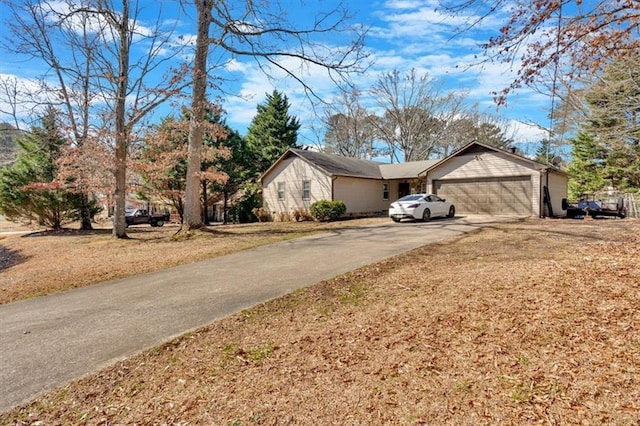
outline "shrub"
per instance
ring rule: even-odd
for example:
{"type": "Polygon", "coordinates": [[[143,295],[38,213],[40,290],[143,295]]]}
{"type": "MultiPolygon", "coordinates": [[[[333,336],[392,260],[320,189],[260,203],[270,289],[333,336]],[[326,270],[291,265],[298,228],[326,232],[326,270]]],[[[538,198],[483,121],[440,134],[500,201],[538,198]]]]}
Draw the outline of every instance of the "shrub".
{"type": "Polygon", "coordinates": [[[316,220],[321,221],[332,221],[338,219],[345,214],[346,210],[346,205],[341,201],[335,201],[321,200],[313,203],[310,207],[311,214],[316,220]]]}
{"type": "Polygon", "coordinates": [[[252,212],[259,221],[260,222],[266,222],[271,221],[271,217],[270,213],[263,208],[262,207],[252,208],[252,212]]]}
{"type": "Polygon", "coordinates": [[[299,209],[294,209],[291,213],[291,219],[296,222],[313,220],[313,216],[312,215],[307,209],[301,208],[297,208],[299,209]]]}

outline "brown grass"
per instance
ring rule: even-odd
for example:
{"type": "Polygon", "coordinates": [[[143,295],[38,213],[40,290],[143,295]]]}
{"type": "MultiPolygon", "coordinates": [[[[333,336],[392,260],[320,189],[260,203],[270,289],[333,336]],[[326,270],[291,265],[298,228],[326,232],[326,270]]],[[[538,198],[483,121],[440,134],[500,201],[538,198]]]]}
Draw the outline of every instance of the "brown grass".
{"type": "Polygon", "coordinates": [[[262,424],[502,424],[599,424],[638,425],[640,418],[640,222],[631,220],[572,221],[532,220],[522,223],[506,224],[400,255],[248,310],[213,324],[51,392],[31,403],[0,415],[1,424],[183,424],[249,425],[262,424]]]}
{"type": "Polygon", "coordinates": [[[188,236],[175,237],[179,228],[176,224],[153,229],[149,226],[135,226],[127,229],[128,239],[117,240],[112,237],[109,222],[94,224],[94,231],[80,231],[69,228],[59,232],[46,231],[15,235],[0,235],[0,304],[26,298],[93,284],[104,281],[211,258],[286,239],[307,235],[329,229],[353,227],[385,220],[384,218],[366,218],[329,223],[307,222],[289,222],[236,225],[219,225],[208,227],[209,232],[195,232],[188,236]]]}

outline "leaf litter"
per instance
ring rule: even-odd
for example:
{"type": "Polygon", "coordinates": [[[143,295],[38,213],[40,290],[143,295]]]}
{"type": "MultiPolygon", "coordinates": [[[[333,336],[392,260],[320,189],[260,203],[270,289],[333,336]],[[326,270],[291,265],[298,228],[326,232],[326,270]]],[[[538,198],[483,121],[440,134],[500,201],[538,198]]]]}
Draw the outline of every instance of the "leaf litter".
{"type": "Polygon", "coordinates": [[[456,424],[602,424],[637,425],[640,421],[640,222],[632,220],[573,221],[531,220],[507,224],[425,247],[379,262],[233,315],[47,393],[31,402],[0,415],[0,424],[234,424],[240,425],[323,424],[456,424]]]}

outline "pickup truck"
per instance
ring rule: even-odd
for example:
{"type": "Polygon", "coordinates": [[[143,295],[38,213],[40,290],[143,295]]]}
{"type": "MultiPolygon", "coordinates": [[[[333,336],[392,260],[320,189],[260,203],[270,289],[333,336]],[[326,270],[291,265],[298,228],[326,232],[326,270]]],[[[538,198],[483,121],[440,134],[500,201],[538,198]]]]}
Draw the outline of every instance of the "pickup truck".
{"type": "Polygon", "coordinates": [[[149,224],[153,227],[159,226],[163,226],[166,221],[169,221],[169,214],[156,214],[150,213],[145,209],[136,209],[130,212],[127,212],[125,216],[126,226],[144,224],[149,224]]]}

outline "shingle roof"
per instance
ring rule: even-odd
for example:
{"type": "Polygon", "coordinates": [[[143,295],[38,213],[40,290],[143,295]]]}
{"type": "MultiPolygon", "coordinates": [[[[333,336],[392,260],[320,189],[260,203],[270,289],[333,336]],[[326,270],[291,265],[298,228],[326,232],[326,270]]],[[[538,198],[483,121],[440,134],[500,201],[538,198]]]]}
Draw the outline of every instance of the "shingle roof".
{"type": "Polygon", "coordinates": [[[341,156],[306,150],[295,149],[291,148],[290,151],[301,158],[321,169],[330,175],[336,175],[369,178],[380,179],[383,177],[380,170],[381,163],[372,161],[354,158],[350,158],[341,156]]]}
{"type": "Polygon", "coordinates": [[[383,179],[400,179],[413,178],[417,177],[419,173],[427,169],[438,162],[440,160],[426,160],[422,161],[416,161],[403,163],[385,164],[379,164],[379,165],[383,179]]]}
{"type": "Polygon", "coordinates": [[[315,151],[290,148],[288,152],[295,155],[322,170],[329,175],[334,175],[378,179],[398,179],[415,178],[421,172],[435,164],[440,160],[430,160],[401,163],[383,163],[362,159],[345,157],[338,155],[329,154],[315,151]]]}

